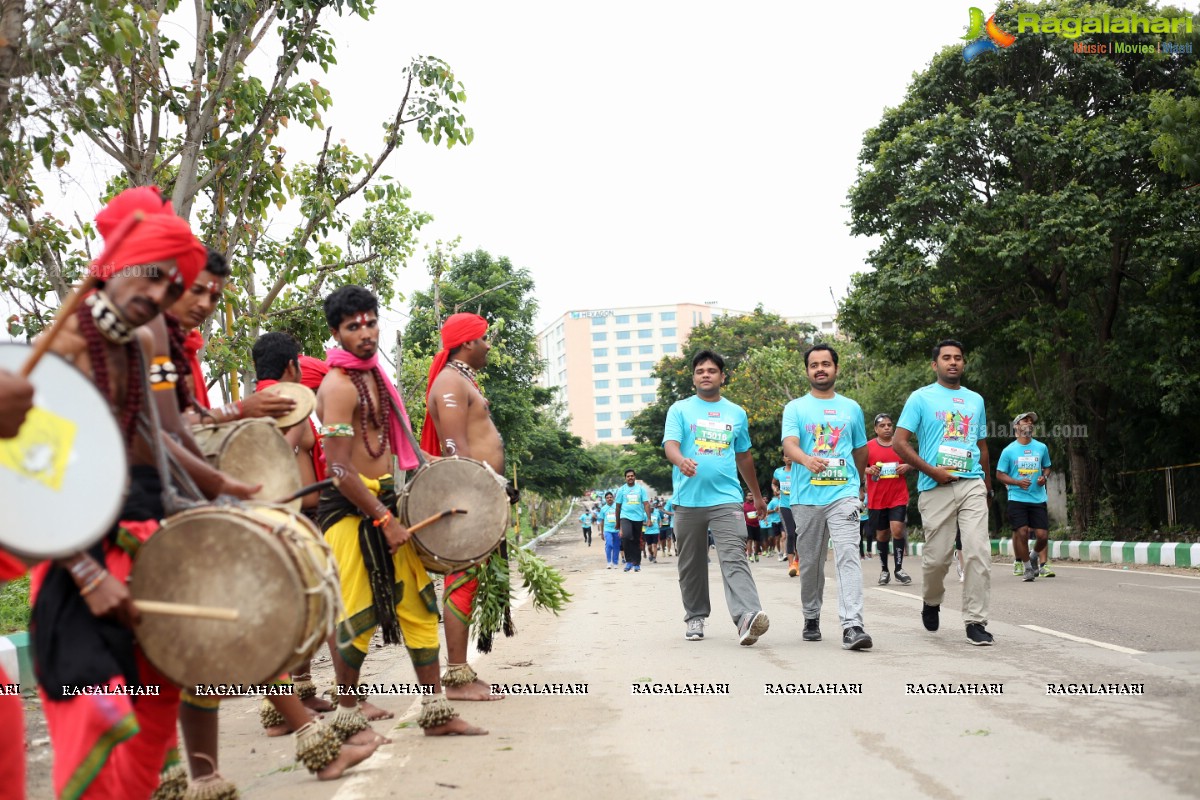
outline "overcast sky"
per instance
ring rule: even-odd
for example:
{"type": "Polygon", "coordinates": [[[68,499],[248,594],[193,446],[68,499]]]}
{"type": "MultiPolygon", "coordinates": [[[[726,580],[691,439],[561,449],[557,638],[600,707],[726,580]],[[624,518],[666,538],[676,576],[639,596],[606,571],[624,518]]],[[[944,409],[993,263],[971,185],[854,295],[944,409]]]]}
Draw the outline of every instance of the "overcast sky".
{"type": "MultiPolygon", "coordinates": [[[[462,236],[464,251],[481,247],[530,270],[536,282],[539,328],[571,308],[710,301],[747,310],[759,303],[786,315],[832,313],[873,243],[849,235],[846,193],[853,182],[863,133],[901,100],[914,72],[922,70],[941,47],[958,46],[968,23],[968,2],[938,0],[902,5],[869,0],[844,7],[795,3],[614,2],[593,6],[547,2],[406,3],[383,0],[369,23],[353,16],[332,21],[339,64],[319,80],[333,93],[334,107],[323,119],[354,149],[375,154],[381,145],[381,123],[392,116],[401,94],[400,71],[416,54],[436,55],[449,63],[469,94],[463,110],[476,135],[472,145],[449,150],[422,143],[415,130],[384,168],[413,191],[411,205],[436,217],[420,236],[426,243],[462,236]]],[[[51,208],[68,206],[86,195],[93,206],[103,161],[78,159],[71,166],[80,183],[48,187],[51,208]]],[[[313,157],[323,135],[291,128],[285,141],[291,158],[313,157]]],[[[421,256],[400,275],[399,288],[406,294],[429,283],[421,256]]],[[[252,69],[268,70],[277,54],[264,47],[252,69]]],[[[192,20],[178,17],[185,54],[192,20]]],[[[1181,4],[1194,11],[1200,0],[1181,4]]]]}

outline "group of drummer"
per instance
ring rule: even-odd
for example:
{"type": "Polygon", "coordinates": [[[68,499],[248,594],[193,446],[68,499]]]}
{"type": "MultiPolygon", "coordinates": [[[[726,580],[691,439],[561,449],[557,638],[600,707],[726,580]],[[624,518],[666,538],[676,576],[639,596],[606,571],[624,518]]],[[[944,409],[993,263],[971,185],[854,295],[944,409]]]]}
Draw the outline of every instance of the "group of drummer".
{"type": "MultiPolygon", "coordinates": [[[[317,426],[304,418],[284,432],[307,485],[331,477],[332,485],[302,497],[303,511],[319,525],[338,568],[344,615],[329,642],[338,686],[356,686],[372,635],[380,628],[385,642],[406,645],[419,683],[427,687],[417,722],[426,735],[487,733],[461,719],[448,700],[500,700],[466,663],[468,628],[476,582],[469,571],[445,577],[447,672],[439,676],[439,599],[396,509],[404,473],[440,455],[475,458],[503,476],[503,446],[475,376],[488,360],[487,322],[474,314],[454,314],[441,329],[443,349],[430,368],[426,418],[418,446],[400,396],[378,362],[378,302],[361,286],[343,286],[324,299],[324,313],[335,345],[324,362],[301,355],[294,338],[268,332],[253,346],[259,391],[242,401],[211,408],[198,358],[201,324],[216,309],[229,271],[222,257],[204,247],[154,187],[122,191],[95,218],[106,248],[88,270],[94,288],[54,331],[50,350],[77,367],[107,400],[126,443],[130,485],[118,521],[101,541],[81,552],[32,565],[30,627],[40,692],[54,753],[53,782],[56,797],[236,797],[236,788],[217,773],[217,708],[209,699],[182,694],[143,656],[136,637],[141,614],[126,585],[140,547],[180,501],[208,501],[224,495],[249,502],[261,489],[210,467],[191,434],[191,425],[293,415],[295,400],[266,390],[275,382],[301,382],[316,390],[317,426]],[[185,773],[176,753],[176,720],[183,732],[189,770],[185,773]],[[161,686],[157,694],[143,694],[122,687],[161,686]],[[70,693],[70,687],[106,687],[106,692],[70,693]]],[[[317,695],[306,663],[293,666],[296,694],[271,695],[262,720],[270,735],[294,734],[297,759],[321,779],[336,778],[389,740],[370,729],[369,721],[393,716],[353,693],[334,693],[336,708],[317,695]]],[[[0,371],[0,436],[15,436],[32,402],[32,387],[22,378],[0,371]]],[[[23,787],[23,747],[0,747],[0,786],[23,787]]],[[[0,697],[0,736],[21,738],[20,708],[0,697]]],[[[0,551],[0,581],[22,573],[25,565],[0,551]]]]}

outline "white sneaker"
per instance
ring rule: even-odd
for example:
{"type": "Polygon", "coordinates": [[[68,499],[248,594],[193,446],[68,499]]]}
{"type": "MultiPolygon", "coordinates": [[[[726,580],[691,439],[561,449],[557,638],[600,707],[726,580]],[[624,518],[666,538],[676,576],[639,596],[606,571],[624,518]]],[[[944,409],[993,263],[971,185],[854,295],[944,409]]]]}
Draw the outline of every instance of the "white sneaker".
{"type": "Polygon", "coordinates": [[[685,639],[689,641],[698,641],[703,639],[704,635],[704,618],[700,617],[695,617],[687,622],[687,629],[685,635],[685,639]]]}

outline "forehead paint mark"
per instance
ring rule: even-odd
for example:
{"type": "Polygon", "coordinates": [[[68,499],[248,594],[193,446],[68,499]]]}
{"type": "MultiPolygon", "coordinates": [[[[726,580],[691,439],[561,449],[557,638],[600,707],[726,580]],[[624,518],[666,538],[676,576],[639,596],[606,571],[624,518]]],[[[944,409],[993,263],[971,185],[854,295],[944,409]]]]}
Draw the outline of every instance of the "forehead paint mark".
{"type": "Polygon", "coordinates": [[[352,321],[360,325],[360,326],[364,326],[369,323],[369,319],[367,313],[360,313],[355,316],[352,321]]]}

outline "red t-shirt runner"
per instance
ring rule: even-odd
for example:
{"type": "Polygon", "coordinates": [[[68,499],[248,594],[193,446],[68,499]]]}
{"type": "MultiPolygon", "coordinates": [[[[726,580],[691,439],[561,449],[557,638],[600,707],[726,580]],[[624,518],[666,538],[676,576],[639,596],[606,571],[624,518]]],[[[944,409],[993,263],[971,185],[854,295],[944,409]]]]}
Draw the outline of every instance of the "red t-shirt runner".
{"type": "Polygon", "coordinates": [[[886,446],[880,443],[877,437],[867,442],[868,454],[868,466],[882,463],[881,474],[876,477],[868,476],[867,485],[868,509],[884,509],[899,506],[907,506],[909,499],[908,485],[905,476],[896,473],[901,461],[890,444],[886,446]]]}

